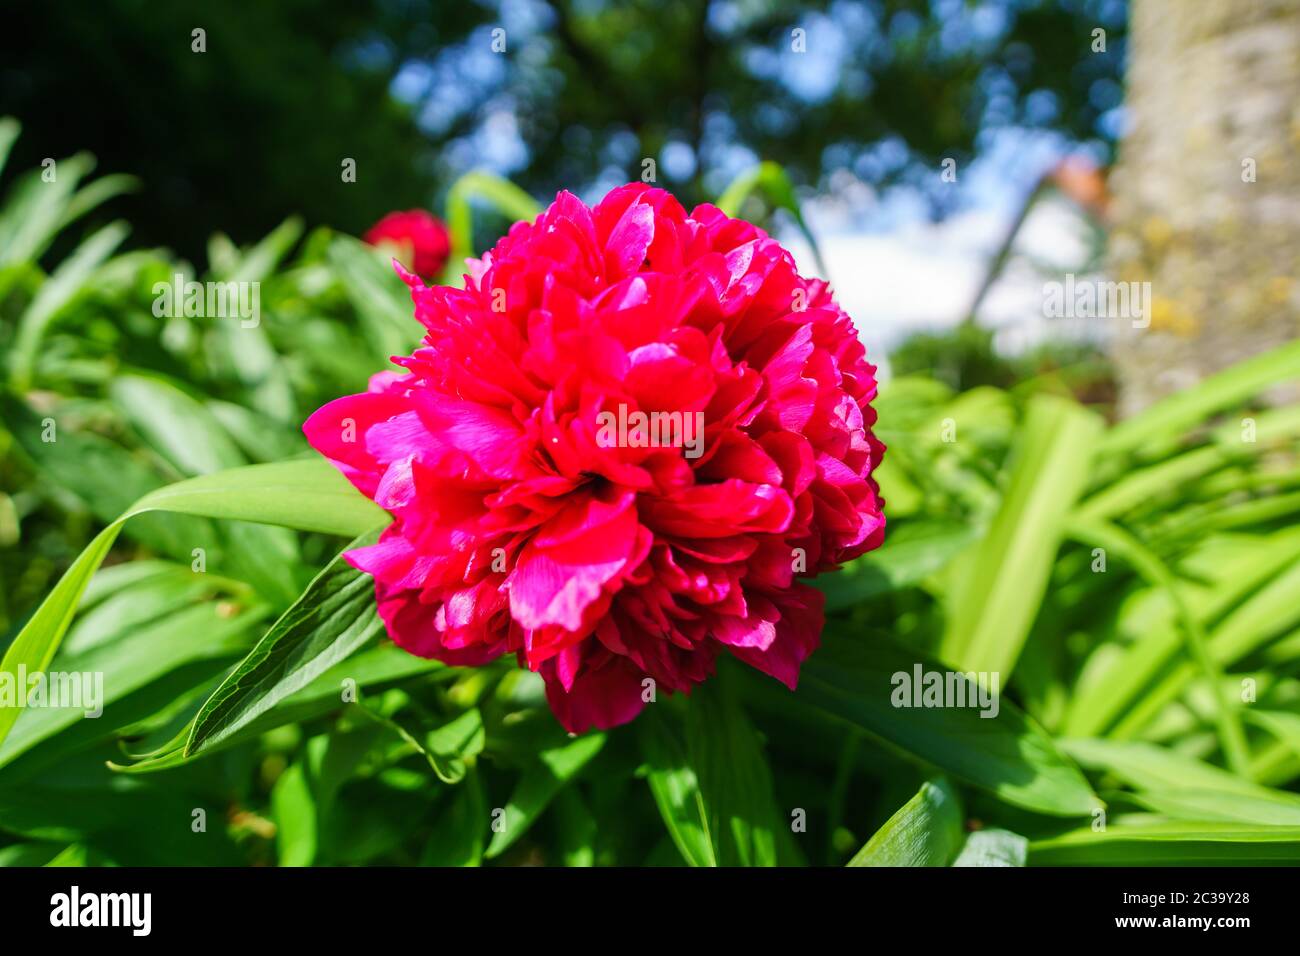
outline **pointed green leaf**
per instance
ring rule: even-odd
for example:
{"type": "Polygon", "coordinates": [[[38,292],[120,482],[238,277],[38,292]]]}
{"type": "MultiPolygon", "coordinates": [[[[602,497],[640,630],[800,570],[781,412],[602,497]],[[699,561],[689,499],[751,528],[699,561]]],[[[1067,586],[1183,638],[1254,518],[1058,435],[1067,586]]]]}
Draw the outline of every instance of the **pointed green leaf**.
{"type": "Polygon", "coordinates": [[[559,791],[585,767],[601,749],[606,739],[604,733],[593,733],[576,739],[562,747],[542,752],[536,761],[525,770],[501,814],[494,815],[493,824],[494,834],[485,855],[489,859],[497,857],[522,837],[541,815],[559,791]]]}
{"type": "MultiPolygon", "coordinates": [[[[275,623],[256,646],[215,691],[197,714],[184,751],[190,757],[230,736],[329,669],[381,635],[384,629],[375,607],[373,578],[351,567],[341,552],[311,583],[295,603],[275,623]]],[[[375,542],[379,532],[371,532],[354,540],[344,551],[375,542]]]]}
{"type": "Polygon", "coordinates": [[[1032,399],[1020,435],[1002,503],[985,537],[954,565],[955,590],[947,605],[947,625],[939,650],[939,658],[964,670],[999,673],[1006,684],[1040,607],[1064,531],[1065,521],[1085,484],[1096,441],[1102,430],[1100,418],[1075,403],[1044,394],[1032,399]]]}
{"type": "Polygon", "coordinates": [[[894,699],[903,702],[904,680],[914,682],[915,673],[941,673],[946,685],[949,671],[921,656],[885,641],[856,640],[831,632],[822,648],[803,665],[797,698],[844,721],[953,776],[990,791],[1007,802],[1031,810],[1061,816],[1086,815],[1101,804],[1076,766],[1060,753],[1046,733],[1008,700],[984,695],[989,707],[980,707],[980,689],[972,674],[954,674],[954,690],[960,689],[968,706],[914,707],[895,706],[894,699]]]}
{"type": "Polygon", "coordinates": [[[918,792],[891,817],[852,858],[847,865],[851,867],[947,866],[957,854],[963,842],[963,815],[959,799],[946,780],[940,777],[923,784],[918,792]]]}
{"type": "Polygon", "coordinates": [[[776,866],[776,828],[784,824],[776,811],[771,773],[757,733],[723,675],[713,680],[697,686],[689,697],[685,729],[689,764],[694,773],[705,814],[706,830],[713,847],[713,854],[719,866],[776,866]]]}
{"type": "MultiPolygon", "coordinates": [[[[352,536],[368,530],[384,520],[383,512],[353,489],[335,469],[322,459],[306,459],[299,461],[247,467],[195,478],[152,491],[93,539],[30,618],[0,661],[0,671],[15,676],[20,665],[30,674],[46,670],[74,615],[81,595],[111,547],[123,524],[135,515],[151,511],[164,511],[217,518],[229,518],[352,536]]],[[[0,743],[8,734],[17,716],[17,708],[0,707],[0,743]]]]}
{"type": "Polygon", "coordinates": [[[686,752],[673,728],[661,713],[652,709],[638,719],[638,728],[642,750],[648,766],[647,780],[659,811],[673,841],[687,863],[692,866],[717,866],[717,858],[709,835],[706,811],[695,774],[687,759],[686,752]]]}

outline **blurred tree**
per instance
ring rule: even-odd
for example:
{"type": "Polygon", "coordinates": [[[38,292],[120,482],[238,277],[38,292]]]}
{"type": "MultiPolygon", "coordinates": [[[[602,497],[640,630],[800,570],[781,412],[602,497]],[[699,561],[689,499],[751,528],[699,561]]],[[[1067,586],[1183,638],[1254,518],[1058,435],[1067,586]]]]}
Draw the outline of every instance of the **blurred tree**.
{"type": "Polygon", "coordinates": [[[16,169],[82,148],[97,153],[105,170],[137,173],[145,180],[146,198],[128,208],[139,242],[165,243],[199,256],[208,233],[221,228],[242,242],[254,238],[292,211],[357,233],[389,209],[430,204],[456,173],[481,165],[513,177],[539,196],[563,188],[590,189],[641,176],[647,159],[656,161],[656,179],[690,203],[715,195],[735,173],[761,156],[784,163],[797,183],[815,185],[841,169],[876,187],[909,180],[927,190],[940,211],[944,195],[936,170],[943,157],[965,164],[983,131],[1007,125],[1053,129],[1106,148],[1118,100],[1126,5],[1124,0],[631,0],[505,0],[455,4],[424,0],[284,2],[95,0],[61,4],[10,4],[0,41],[0,111],[16,114],[27,128],[16,169]],[[1090,52],[1092,32],[1101,26],[1110,33],[1105,54],[1090,52]],[[340,163],[357,159],[356,183],[341,183],[340,163]],[[192,52],[192,30],[206,29],[206,53],[192,52]]]}
{"type": "MultiPolygon", "coordinates": [[[[429,203],[435,184],[436,148],[416,127],[410,107],[393,100],[388,91],[408,20],[384,12],[391,4],[324,0],[278,0],[274,3],[179,0],[92,0],[68,3],[5,3],[0,41],[0,115],[17,115],[25,129],[8,168],[20,170],[85,149],[98,157],[100,171],[128,172],[143,179],[143,196],[116,202],[112,211],[128,215],[136,243],[167,245],[191,257],[202,257],[209,234],[221,229],[242,243],[258,239],[291,213],[303,213],[310,224],[328,223],[358,233],[390,209],[429,203]],[[343,160],[356,160],[356,182],[343,182],[343,160]],[[203,52],[197,51],[194,30],[202,30],[203,52]]],[[[419,46],[454,42],[490,14],[473,4],[437,4],[426,13],[419,46]]]]}
{"type": "Polygon", "coordinates": [[[1216,370],[1300,336],[1300,288],[1295,271],[1300,258],[1300,163],[1295,159],[1300,136],[1300,4],[1293,0],[1199,0],[1135,0],[1128,101],[1131,123],[1112,182],[1118,225],[1111,239],[1111,254],[1121,280],[1152,282],[1150,328],[1124,323],[1112,352],[1121,374],[1124,408],[1131,412],[1216,370]]]}

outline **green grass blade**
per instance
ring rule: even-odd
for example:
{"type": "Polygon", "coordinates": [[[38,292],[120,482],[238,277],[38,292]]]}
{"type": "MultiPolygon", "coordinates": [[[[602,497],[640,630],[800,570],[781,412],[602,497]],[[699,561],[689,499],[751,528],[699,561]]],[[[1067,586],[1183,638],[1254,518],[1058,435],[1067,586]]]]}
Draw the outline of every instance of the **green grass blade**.
{"type": "Polygon", "coordinates": [[[1100,866],[1136,865],[1141,866],[1256,865],[1272,863],[1294,863],[1300,861],[1300,826],[1272,827],[1250,824],[1216,821],[1192,822],[1170,821],[1155,815],[1133,815],[1118,819],[1101,830],[1083,828],[1029,844],[1029,865],[1100,866]]]}
{"type": "Polygon", "coordinates": [[[1211,685],[1215,699],[1216,721],[1223,750],[1234,770],[1247,779],[1250,774],[1250,754],[1236,703],[1223,688],[1222,671],[1211,654],[1201,621],[1189,610],[1171,573],[1161,560],[1135,538],[1116,526],[1106,522],[1077,519],[1071,523],[1068,533],[1087,544],[1098,545],[1134,567],[1137,572],[1151,584],[1164,590],[1173,605],[1187,640],[1190,655],[1211,685]]]}
{"type": "Polygon", "coordinates": [[[1008,680],[1039,609],[1058,550],[1067,517],[1086,482],[1091,456],[1102,427],[1099,417],[1074,403],[1044,394],[1032,400],[1019,437],[1015,459],[1001,505],[985,538],[958,561],[954,587],[947,609],[947,625],[939,650],[939,658],[963,670],[1000,673],[1004,683],[1008,680]]]}
{"type": "Polygon", "coordinates": [[[1300,378],[1300,341],[1296,341],[1236,364],[1187,390],[1165,399],[1141,413],[1118,424],[1102,439],[1099,453],[1104,457],[1133,453],[1146,444],[1174,438],[1214,413],[1239,404],[1275,384],[1300,378]]]}

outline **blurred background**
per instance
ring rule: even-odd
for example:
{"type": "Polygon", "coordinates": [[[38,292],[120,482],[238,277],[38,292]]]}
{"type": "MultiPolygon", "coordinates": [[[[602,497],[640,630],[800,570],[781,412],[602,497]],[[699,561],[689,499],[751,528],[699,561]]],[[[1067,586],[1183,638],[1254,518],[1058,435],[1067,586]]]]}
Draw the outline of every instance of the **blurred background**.
{"type": "MultiPolygon", "coordinates": [[[[501,174],[540,198],[566,187],[590,201],[647,168],[688,206],[712,197],[759,159],[779,162],[798,189],[829,276],[878,357],[915,332],[944,330],[977,318],[1009,355],[1049,342],[1095,344],[1108,338],[1103,322],[1043,317],[1042,276],[1095,273],[1113,225],[1112,264],[1130,278],[1156,279],[1158,344],[1122,360],[1135,408],[1223,363],[1295,334],[1298,178],[1300,13],[1294,0],[1143,0],[1002,0],[839,0],[817,3],[716,0],[608,3],[591,0],[293,2],[253,5],[227,0],[149,4],[142,0],[11,5],[0,47],[0,110],[26,124],[12,169],[87,149],[105,171],[138,175],[144,188],[102,209],[131,219],[133,243],[165,245],[197,261],[215,230],[244,244],[292,214],[357,235],[391,208],[438,208],[455,178],[474,168],[501,174]],[[356,182],[341,182],[341,159],[356,159],[356,182]],[[1106,183],[1127,132],[1128,162],[1106,183]],[[1219,280],[1231,272],[1239,288],[1226,298],[1219,280]],[[193,51],[194,29],[205,30],[205,52],[193,51]],[[1208,255],[1222,241],[1240,251],[1208,255]]],[[[907,369],[935,358],[924,338],[899,357],[907,369]]],[[[960,347],[981,350],[981,335],[959,328],[960,347]]],[[[808,271],[819,271],[788,227],[785,232],[808,271]]]]}
{"type": "MultiPolygon", "coordinates": [[[[817,582],[829,595],[825,648],[901,646],[957,666],[1003,673],[1005,695],[1087,770],[1112,807],[1168,816],[1162,852],[1177,860],[1253,859],[1258,840],[1300,852],[1300,534],[1300,283],[1300,0],[552,0],[332,0],[0,3],[0,649],[7,645],[91,538],[141,496],[171,481],[304,454],[303,418],[412,348],[422,329],[371,228],[393,210],[429,210],[450,228],[427,252],[445,281],[563,187],[593,203],[614,185],[646,178],[690,205],[713,201],[780,236],[806,273],[828,278],[883,372],[878,433],[891,447],[879,471],[891,525],[884,548],[817,582]],[[155,286],[182,278],[260,284],[261,319],[250,328],[227,317],[158,313],[155,286]],[[1141,314],[1059,315],[1052,291],[1116,281],[1150,289],[1141,314]],[[1287,826],[1235,842],[1204,833],[1230,824],[1287,826]],[[1174,792],[1188,779],[1219,794],[1174,792]]],[[[107,673],[107,720],[77,723],[56,711],[26,711],[0,746],[0,861],[103,862],[681,862],[641,778],[647,759],[632,727],[615,733],[580,782],[529,807],[527,838],[457,843],[447,833],[485,835],[484,814],[567,743],[525,672],[437,668],[381,642],[361,654],[381,720],[340,705],[327,673],[196,762],[175,749],[203,703],[341,545],[327,536],[197,517],[147,515],[125,526],[55,662],[66,669],[107,673]],[[467,787],[435,786],[408,738],[464,718],[477,723],[467,787]],[[140,841],[161,813],[189,814],[191,791],[229,812],[209,860],[186,839],[140,841]],[[196,542],[214,573],[194,573],[196,542]]],[[[811,807],[815,849],[780,844],[781,860],[842,863],[922,782],[879,738],[904,740],[907,720],[830,722],[807,693],[744,685],[743,706],[763,736],[778,806],[811,807]]],[[[1038,803],[962,774],[972,761],[946,729],[919,759],[973,785],[969,807],[1029,845],[1029,862],[1132,862],[1123,847],[1065,835],[1038,803]]],[[[1008,752],[1041,751],[1016,737],[1008,752]]]]}
{"type": "MultiPolygon", "coordinates": [[[[1046,340],[1095,343],[1107,337],[1101,323],[1043,319],[1041,274],[1096,270],[1108,223],[1119,231],[1112,257],[1127,272],[1157,278],[1157,325],[1171,340],[1124,359],[1136,407],[1214,366],[1296,333],[1294,270],[1300,182],[1297,162],[1300,10],[1294,0],[1143,0],[1006,0],[904,0],[629,2],[513,0],[450,4],[419,0],[276,3],[105,1],[93,3],[9,5],[0,50],[0,112],[19,117],[27,127],[11,169],[87,149],[105,171],[138,175],[144,188],[101,211],[130,218],[134,244],[160,244],[200,261],[209,235],[220,229],[238,243],[253,241],[292,213],[357,235],[391,208],[439,207],[452,181],[471,168],[499,173],[541,198],[567,187],[591,201],[655,163],[656,181],[689,205],[716,197],[733,178],[762,159],[781,163],[805,201],[808,221],[823,245],[825,268],[877,356],[897,346],[911,331],[948,329],[970,317],[995,330],[1003,352],[1019,353],[1046,340]],[[1011,262],[997,255],[1032,194],[1041,199],[1018,233],[1011,262]],[[1252,288],[1226,297],[1211,290],[1230,272],[1252,288]],[[1129,160],[1109,188],[1105,181],[1127,132],[1129,160]],[[1225,319],[1248,308],[1254,318],[1236,334],[1225,319]],[[341,159],[356,159],[356,182],[340,181],[341,159]],[[194,29],[206,31],[205,53],[192,50],[194,29]],[[1221,240],[1240,253],[1206,255],[1221,240]],[[1047,176],[1052,196],[1034,192],[1047,176]],[[1204,348],[1175,339],[1201,336],[1204,348]]],[[[932,359],[922,341],[900,357],[906,367],[932,359]]],[[[967,328],[963,347],[981,344],[967,328]]]]}

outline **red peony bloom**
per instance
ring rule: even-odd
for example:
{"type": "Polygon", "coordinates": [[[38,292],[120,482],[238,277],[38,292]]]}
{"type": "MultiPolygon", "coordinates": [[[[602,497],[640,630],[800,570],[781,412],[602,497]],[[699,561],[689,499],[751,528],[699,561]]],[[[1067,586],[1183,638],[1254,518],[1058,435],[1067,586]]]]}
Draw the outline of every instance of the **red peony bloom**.
{"type": "Polygon", "coordinates": [[[686,691],[712,673],[717,655],[725,651],[794,688],[802,661],[817,647],[823,622],[821,593],[802,581],[880,545],[886,524],[873,472],[885,448],[872,434],[876,382],[853,324],[820,281],[800,278],[789,253],[760,229],[703,204],[688,215],[671,194],[637,183],[614,190],[593,210],[565,192],[533,223],[519,223],[472,268],[464,289],[425,286],[409,274],[417,318],[428,330],[422,348],[394,360],[405,371],[378,373],[367,393],[340,398],[317,410],[304,427],[311,444],[395,519],[376,545],[349,552],[350,563],[375,577],[379,611],[393,640],[410,652],[456,665],[480,665],[510,651],[544,678],[551,708],[570,732],[632,720],[653,691],[686,691]]]}
{"type": "Polygon", "coordinates": [[[449,255],[450,241],[448,232],[442,221],[422,209],[388,213],[364,235],[364,241],[373,245],[390,244],[397,249],[401,261],[416,274],[425,278],[432,278],[439,275],[449,255]]]}

